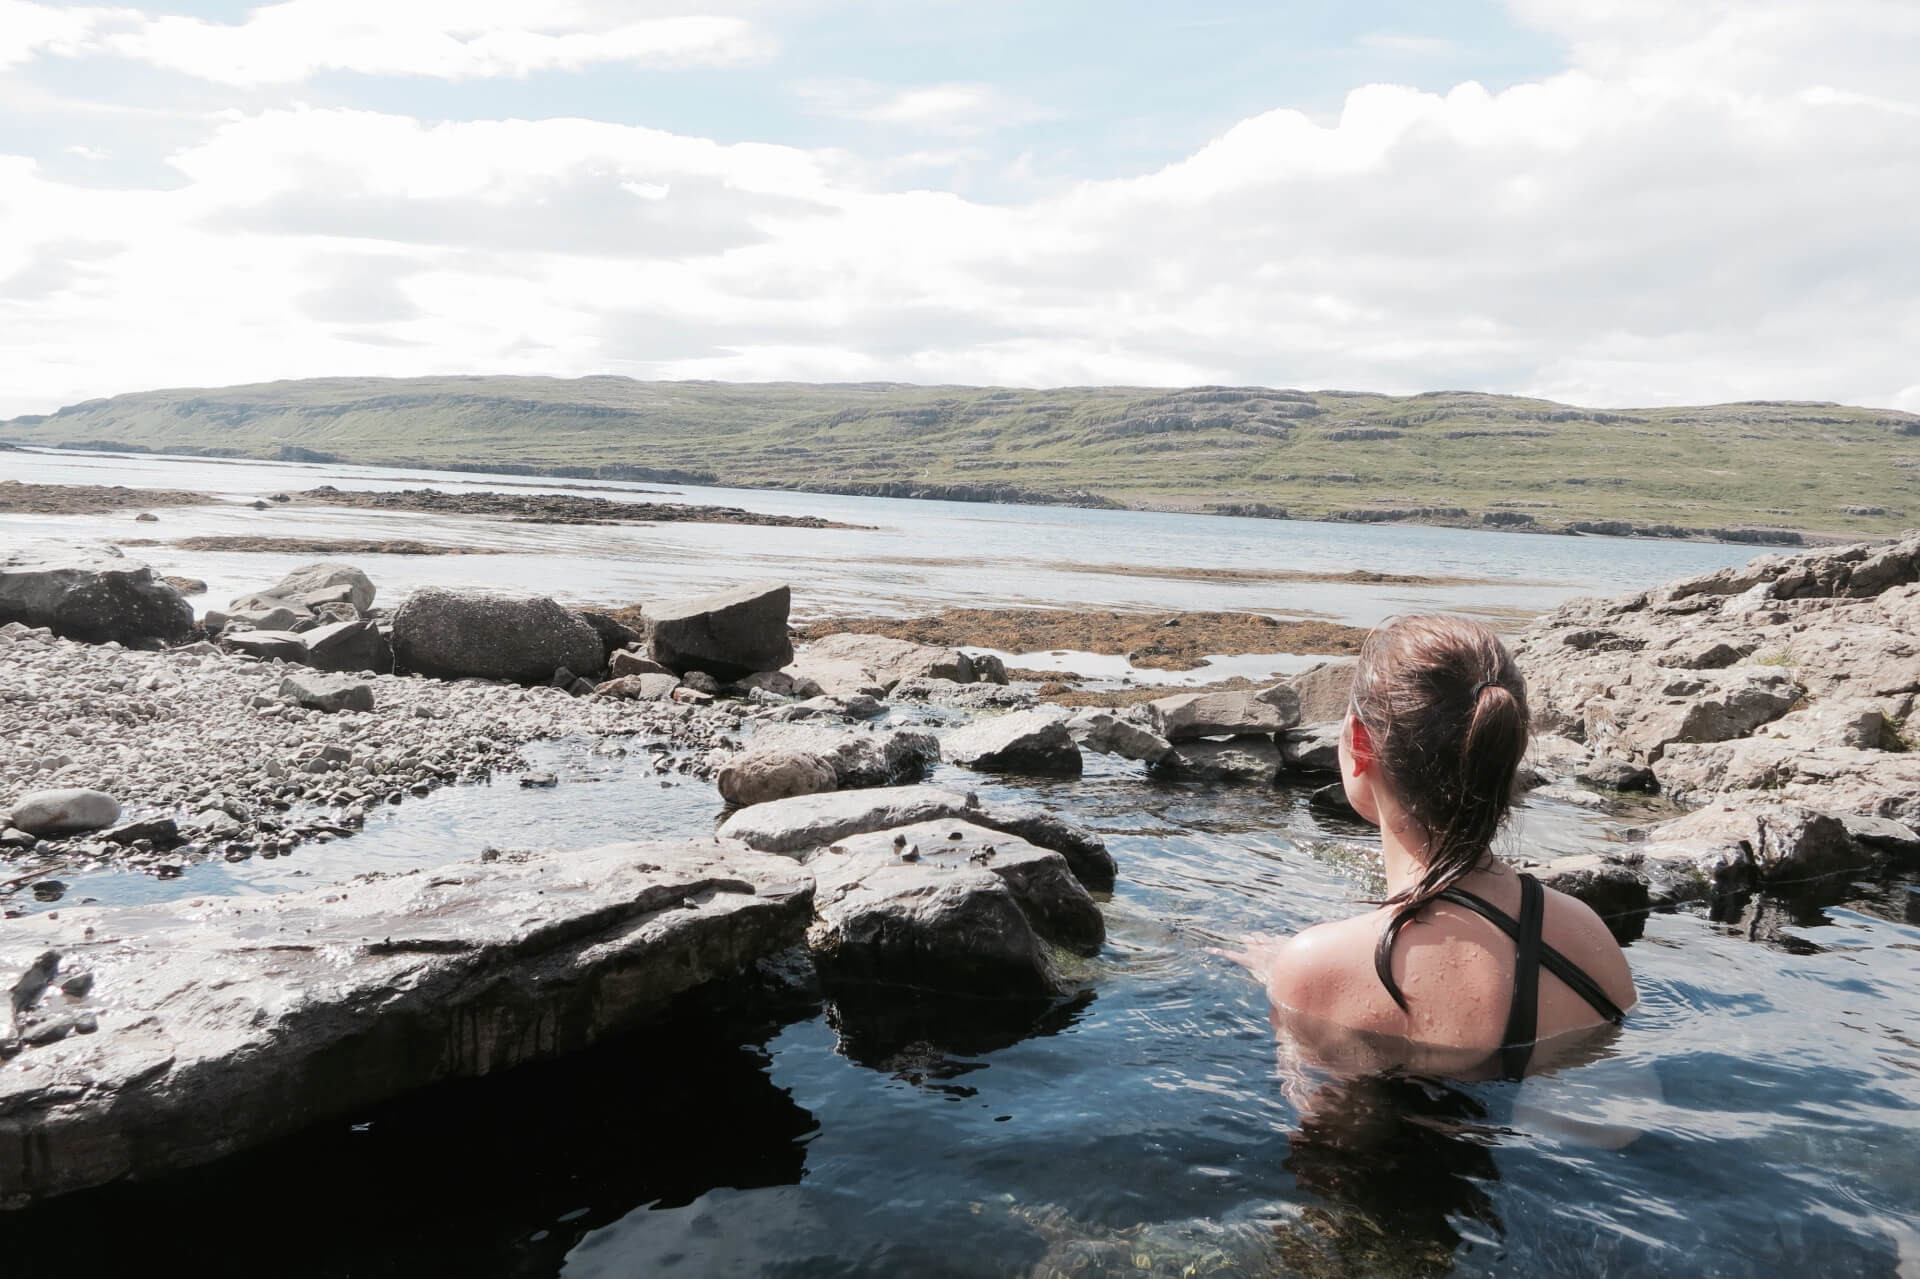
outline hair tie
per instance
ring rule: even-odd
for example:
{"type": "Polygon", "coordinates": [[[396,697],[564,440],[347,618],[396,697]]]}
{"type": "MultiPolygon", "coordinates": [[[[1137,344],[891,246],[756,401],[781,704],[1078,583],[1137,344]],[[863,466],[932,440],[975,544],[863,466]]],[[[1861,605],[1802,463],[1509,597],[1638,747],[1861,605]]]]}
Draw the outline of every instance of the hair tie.
{"type": "Polygon", "coordinates": [[[1491,680],[1486,680],[1478,683],[1474,686],[1471,692],[1471,700],[1477,703],[1480,696],[1486,689],[1497,686],[1498,682],[1491,680]]]}

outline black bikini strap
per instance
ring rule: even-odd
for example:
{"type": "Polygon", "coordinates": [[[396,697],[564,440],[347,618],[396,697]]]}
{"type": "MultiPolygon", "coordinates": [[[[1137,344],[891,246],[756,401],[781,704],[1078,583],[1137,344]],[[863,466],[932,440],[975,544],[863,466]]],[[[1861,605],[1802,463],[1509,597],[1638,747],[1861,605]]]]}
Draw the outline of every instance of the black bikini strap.
{"type": "Polygon", "coordinates": [[[1513,995],[1501,1050],[1503,1073],[1509,1078],[1523,1078],[1537,1035],[1537,1009],[1544,906],[1544,891],[1535,879],[1523,873],[1520,877],[1521,900],[1516,949],[1513,995]]]}
{"type": "MultiPolygon", "coordinates": [[[[1539,945],[1538,963],[1561,980],[1607,1021],[1616,1024],[1623,1022],[1625,1014],[1586,972],[1551,945],[1541,941],[1539,945]]],[[[1495,925],[1519,946],[1520,926],[1498,908],[1469,892],[1451,887],[1439,894],[1437,898],[1472,910],[1495,925]]],[[[1523,884],[1534,877],[1522,873],[1523,884]]]]}

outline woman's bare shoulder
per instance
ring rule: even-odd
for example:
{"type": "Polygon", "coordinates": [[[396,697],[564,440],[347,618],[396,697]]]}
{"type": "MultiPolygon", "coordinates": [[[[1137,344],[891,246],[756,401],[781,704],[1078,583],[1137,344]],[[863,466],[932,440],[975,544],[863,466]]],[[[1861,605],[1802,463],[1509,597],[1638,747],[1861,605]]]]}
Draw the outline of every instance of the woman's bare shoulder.
{"type": "Polygon", "coordinates": [[[1297,934],[1277,953],[1268,978],[1269,994],[1276,1004],[1297,1013],[1355,1024],[1356,1003],[1371,1003],[1367,986],[1377,984],[1372,968],[1372,950],[1385,917],[1376,910],[1363,915],[1316,925],[1297,934]]]}
{"type": "Polygon", "coordinates": [[[1592,977],[1613,1002],[1623,1010],[1631,1008],[1637,999],[1630,970],[1623,951],[1604,921],[1588,904],[1572,896],[1549,887],[1547,893],[1550,921],[1557,948],[1592,977]]]}

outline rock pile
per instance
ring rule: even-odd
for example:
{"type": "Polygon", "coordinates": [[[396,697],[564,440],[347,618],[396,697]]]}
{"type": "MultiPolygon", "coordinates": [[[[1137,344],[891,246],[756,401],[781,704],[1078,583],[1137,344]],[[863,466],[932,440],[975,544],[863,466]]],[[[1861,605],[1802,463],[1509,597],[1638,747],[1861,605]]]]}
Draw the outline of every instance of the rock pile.
{"type": "Polygon", "coordinates": [[[1596,785],[1656,787],[1684,803],[1709,806],[1707,812],[1650,831],[1646,848],[1612,859],[1649,884],[1655,901],[1670,897],[1675,882],[1714,887],[1797,879],[1911,857],[1920,846],[1920,759],[1906,733],[1920,686],[1920,533],[1893,544],[1768,556],[1629,596],[1571,601],[1529,628],[1514,649],[1528,679],[1537,738],[1533,762],[1536,778],[1571,777],[1596,785]]]}
{"type": "Polygon", "coordinates": [[[54,633],[85,642],[152,646],[184,640],[193,628],[193,610],[177,589],[155,576],[147,564],[124,557],[116,548],[76,547],[42,544],[17,548],[0,556],[0,624],[14,623],[51,629],[54,633]]]}

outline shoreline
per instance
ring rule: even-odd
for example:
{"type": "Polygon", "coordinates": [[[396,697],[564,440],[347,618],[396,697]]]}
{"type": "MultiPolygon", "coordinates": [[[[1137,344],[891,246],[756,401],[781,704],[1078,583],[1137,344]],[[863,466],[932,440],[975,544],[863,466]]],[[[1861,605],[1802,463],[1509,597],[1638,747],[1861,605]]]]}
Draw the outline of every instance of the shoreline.
{"type": "Polygon", "coordinates": [[[1530,515],[1523,522],[1486,518],[1502,512],[1489,509],[1477,522],[1465,508],[1393,507],[1363,503],[1321,516],[1294,515],[1284,508],[1253,502],[1183,504],[1162,499],[1129,500],[1091,492],[1037,490],[1007,485],[874,480],[839,484],[778,484],[756,483],[717,475],[616,464],[597,467],[511,463],[433,463],[420,459],[386,462],[329,454],[277,458],[238,450],[203,451],[187,448],[165,451],[107,441],[30,444],[0,441],[10,451],[47,454],[76,453],[141,458],[296,465],[340,465],[396,470],[435,470],[461,474],[614,480],[625,483],[668,483],[756,492],[782,492],[1040,507],[1061,507],[1313,523],[1387,524],[1547,536],[1618,537],[1623,539],[1751,546],[1758,550],[1809,549],[1858,543],[1891,544],[1898,535],[1768,525],[1710,528],[1573,516],[1561,527],[1546,526],[1530,515]]]}

